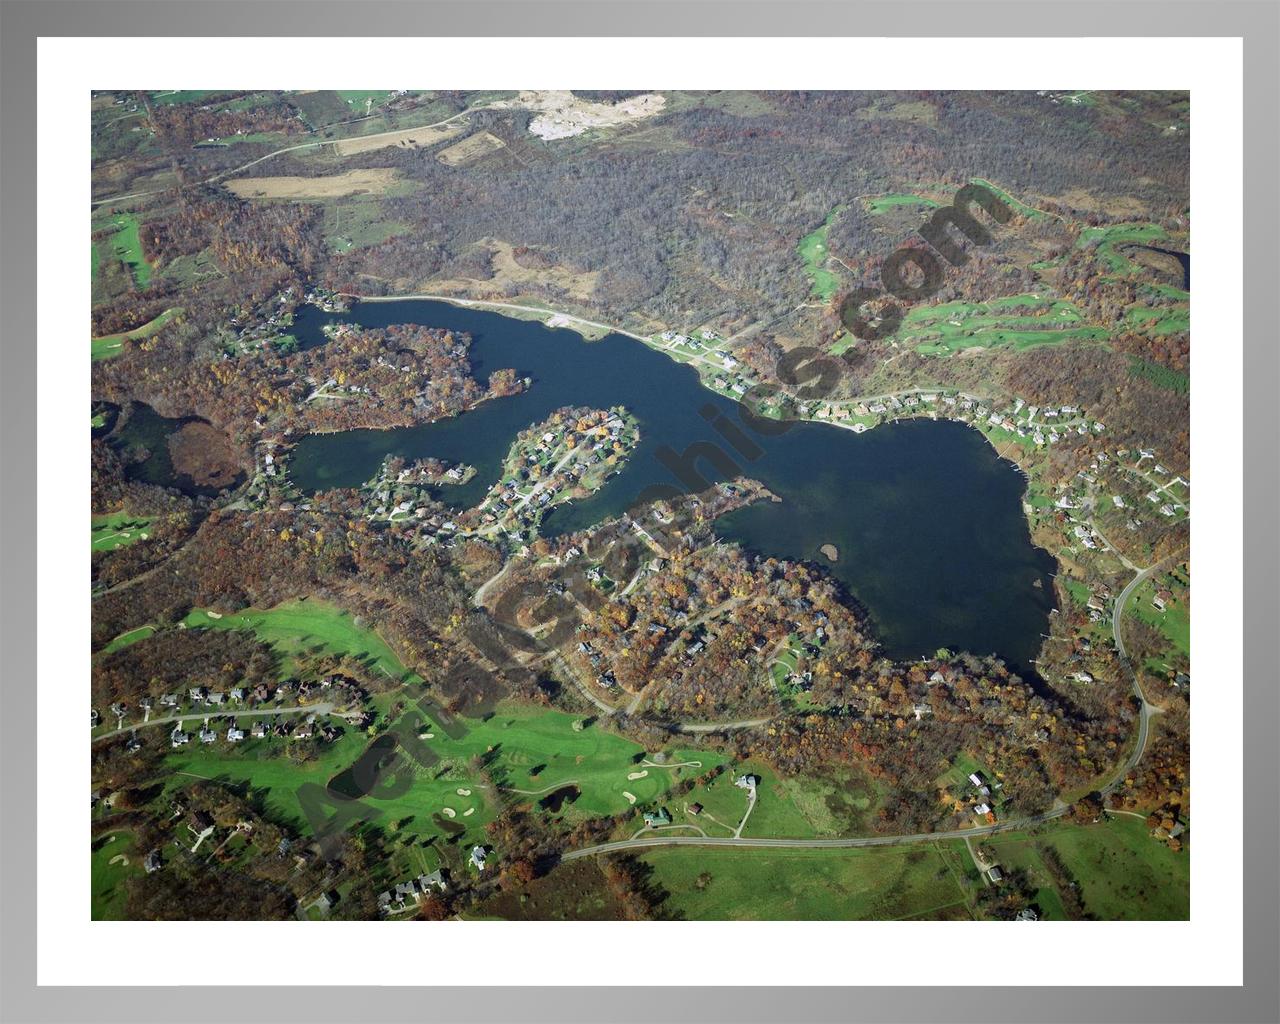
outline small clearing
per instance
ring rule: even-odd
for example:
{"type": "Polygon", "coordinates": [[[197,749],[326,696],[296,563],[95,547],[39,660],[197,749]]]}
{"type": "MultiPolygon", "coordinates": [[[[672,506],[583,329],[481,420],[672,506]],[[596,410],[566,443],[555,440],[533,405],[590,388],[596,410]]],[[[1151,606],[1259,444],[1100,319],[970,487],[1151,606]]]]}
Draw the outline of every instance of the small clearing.
{"type": "Polygon", "coordinates": [[[226,182],[226,187],[241,199],[284,199],[288,200],[333,198],[357,194],[381,194],[399,179],[398,171],[393,168],[365,168],[352,170],[336,175],[307,177],[299,176],[251,177],[232,179],[226,182]]]}

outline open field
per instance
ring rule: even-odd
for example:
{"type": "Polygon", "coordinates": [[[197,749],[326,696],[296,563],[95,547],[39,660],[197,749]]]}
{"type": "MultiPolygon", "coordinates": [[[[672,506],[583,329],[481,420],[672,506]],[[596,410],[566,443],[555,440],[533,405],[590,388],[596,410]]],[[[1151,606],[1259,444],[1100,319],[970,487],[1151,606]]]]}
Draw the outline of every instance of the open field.
{"type": "Polygon", "coordinates": [[[147,539],[147,528],[152,521],[150,517],[136,516],[126,513],[93,516],[91,522],[91,547],[93,551],[106,551],[147,539]]]}
{"type": "Polygon", "coordinates": [[[1161,632],[1173,646],[1186,655],[1190,655],[1190,611],[1184,602],[1175,599],[1168,601],[1163,612],[1151,602],[1157,591],[1155,582],[1147,580],[1133,594],[1125,611],[1161,632]]]}
{"type": "Polygon", "coordinates": [[[91,359],[95,361],[118,354],[123,345],[123,340],[141,340],[152,336],[168,323],[180,310],[171,308],[146,324],[127,332],[91,339],[91,359]]]}
{"type": "Polygon", "coordinates": [[[505,143],[500,139],[488,131],[480,131],[440,151],[436,156],[439,161],[451,167],[463,166],[474,162],[495,151],[505,148],[505,143]]]}
{"type": "Polygon", "coordinates": [[[356,194],[385,192],[400,176],[394,168],[365,168],[352,170],[341,174],[315,177],[286,176],[237,178],[226,181],[226,187],[241,199],[282,199],[287,200],[332,198],[356,194]]]}
{"type": "Polygon", "coordinates": [[[1186,920],[1189,915],[1190,852],[1174,852],[1163,843],[1151,838],[1144,820],[1127,815],[1115,815],[1093,825],[1056,824],[1045,828],[1040,834],[1009,833],[984,841],[1002,866],[1026,869],[1033,884],[1039,887],[1038,899],[1048,919],[1064,919],[1063,903],[1057,882],[1043,859],[1040,847],[1053,847],[1077,885],[1086,915],[1105,920],[1186,920]]]}
{"type": "Polygon", "coordinates": [[[337,140],[332,143],[335,151],[339,156],[351,156],[392,146],[408,148],[422,148],[432,146],[461,134],[465,129],[465,124],[455,124],[413,128],[374,135],[337,140]]]}
{"type": "Polygon", "coordinates": [[[298,653],[323,651],[350,655],[364,661],[372,669],[399,680],[411,676],[389,646],[374,632],[348,613],[330,604],[313,599],[285,603],[266,610],[251,609],[221,616],[199,609],[192,611],[184,621],[187,628],[250,629],[288,660],[298,653]]]}
{"type": "Polygon", "coordinates": [[[652,881],[670,893],[663,909],[691,920],[891,920],[930,916],[955,909],[967,920],[966,891],[953,868],[937,846],[920,844],[913,847],[868,849],[769,851],[725,848],[665,848],[645,852],[641,859],[653,868],[652,881]]]}

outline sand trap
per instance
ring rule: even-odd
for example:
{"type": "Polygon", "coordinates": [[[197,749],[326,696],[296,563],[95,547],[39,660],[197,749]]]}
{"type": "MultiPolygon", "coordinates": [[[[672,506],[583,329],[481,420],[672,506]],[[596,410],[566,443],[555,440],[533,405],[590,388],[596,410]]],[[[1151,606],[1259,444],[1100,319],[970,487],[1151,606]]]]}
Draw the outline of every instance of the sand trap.
{"type": "Polygon", "coordinates": [[[212,619],[220,619],[224,616],[220,613],[211,610],[207,610],[206,613],[207,616],[212,619]]]}
{"type": "Polygon", "coordinates": [[[127,856],[123,854],[119,854],[112,857],[109,862],[111,865],[120,864],[127,866],[129,862],[127,856]]]}
{"type": "Polygon", "coordinates": [[[647,777],[649,771],[645,770],[637,772],[632,772],[627,775],[628,780],[638,780],[647,777]]]}
{"type": "Polygon", "coordinates": [[[637,799],[635,795],[629,792],[623,791],[622,795],[628,800],[630,804],[635,804],[637,799]]]}
{"type": "Polygon", "coordinates": [[[467,817],[473,814],[476,808],[469,808],[464,812],[463,817],[467,817]]]}
{"type": "Polygon", "coordinates": [[[148,539],[148,534],[144,532],[140,534],[140,539],[144,540],[148,539]]]}
{"type": "Polygon", "coordinates": [[[449,807],[443,807],[442,812],[445,816],[452,819],[452,818],[456,817],[456,812],[453,808],[449,807]]]}
{"type": "Polygon", "coordinates": [[[472,791],[469,789],[464,788],[460,788],[456,790],[457,795],[462,796],[470,796],[472,791]]]}
{"type": "Polygon", "coordinates": [[[427,732],[419,734],[419,738],[426,740],[435,739],[435,734],[431,732],[427,732]]]}

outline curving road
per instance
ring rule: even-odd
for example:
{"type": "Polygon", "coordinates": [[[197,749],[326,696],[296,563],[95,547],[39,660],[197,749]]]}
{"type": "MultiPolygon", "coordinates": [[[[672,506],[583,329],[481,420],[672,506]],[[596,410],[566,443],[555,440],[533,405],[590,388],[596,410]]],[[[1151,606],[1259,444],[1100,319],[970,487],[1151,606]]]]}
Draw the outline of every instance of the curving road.
{"type": "Polygon", "coordinates": [[[1121,767],[1116,776],[1102,791],[1107,792],[1115,787],[1123,777],[1139,763],[1148,741],[1150,718],[1161,710],[1148,702],[1130,662],[1124,645],[1123,632],[1123,615],[1126,604],[1136,589],[1153,576],[1165,570],[1185,557],[1186,551],[1169,556],[1138,572],[1117,597],[1113,610],[1112,623],[1113,640],[1121,666],[1129,676],[1133,691],[1140,704],[1138,730],[1134,749],[1121,767]]]}

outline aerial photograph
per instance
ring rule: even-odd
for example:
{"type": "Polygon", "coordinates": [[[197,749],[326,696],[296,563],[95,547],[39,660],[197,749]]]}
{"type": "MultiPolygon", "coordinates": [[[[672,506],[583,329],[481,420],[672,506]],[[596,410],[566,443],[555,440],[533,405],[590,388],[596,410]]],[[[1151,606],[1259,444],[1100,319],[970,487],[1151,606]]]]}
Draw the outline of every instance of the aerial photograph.
{"type": "Polygon", "coordinates": [[[91,410],[90,864],[92,920],[629,921],[1050,921],[1190,919],[1190,93],[1179,91],[94,90],[91,111],[91,410]]]}

